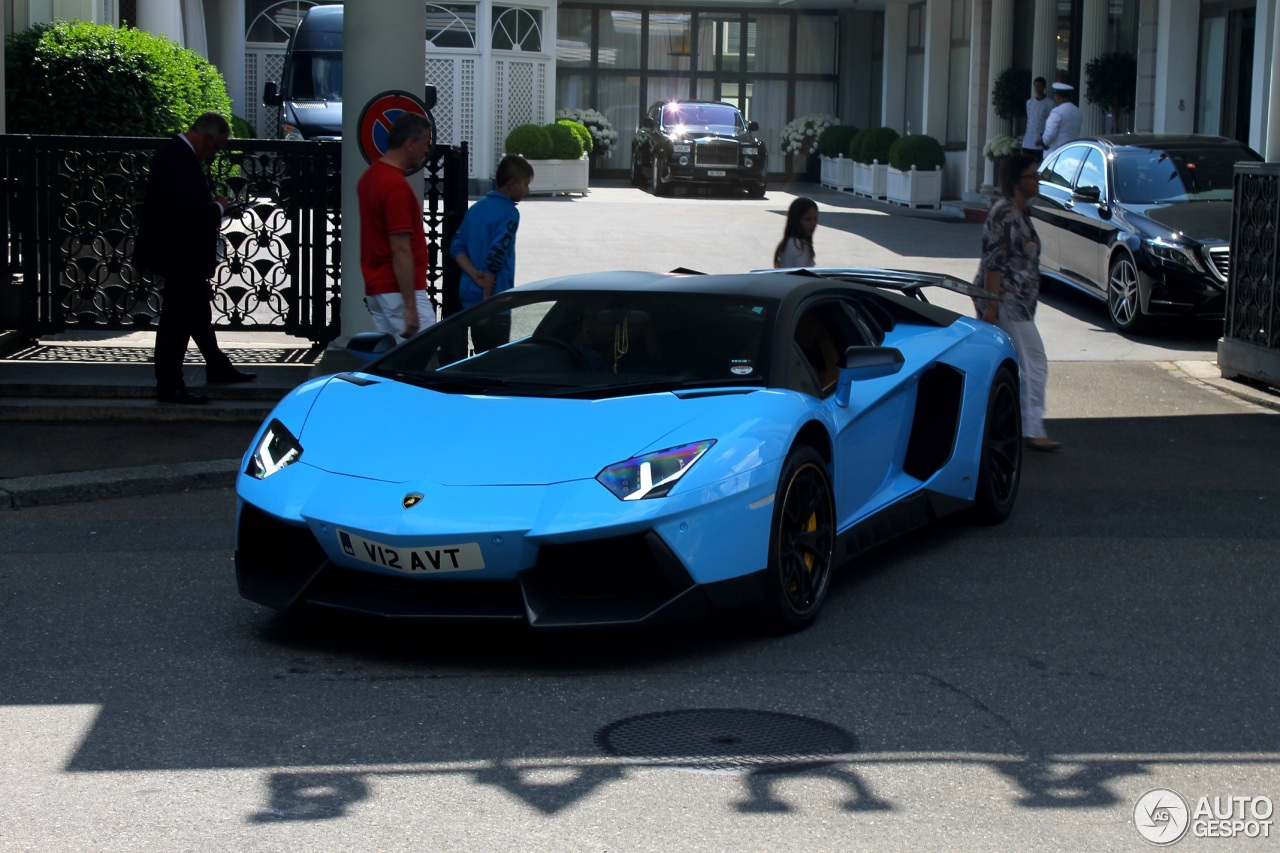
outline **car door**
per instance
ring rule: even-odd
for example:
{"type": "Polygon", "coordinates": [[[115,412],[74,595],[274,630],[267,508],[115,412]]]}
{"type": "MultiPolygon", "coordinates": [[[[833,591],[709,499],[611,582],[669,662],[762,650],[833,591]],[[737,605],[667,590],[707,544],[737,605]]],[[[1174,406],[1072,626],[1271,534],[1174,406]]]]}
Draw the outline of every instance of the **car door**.
{"type": "Polygon", "coordinates": [[[1109,201],[1106,157],[1100,149],[1089,146],[1073,184],[1068,206],[1063,215],[1065,226],[1060,231],[1059,256],[1063,275],[1094,292],[1105,295],[1107,254],[1115,230],[1109,201]]]}
{"type": "Polygon", "coordinates": [[[634,138],[633,145],[633,178],[647,176],[652,168],[655,136],[659,133],[661,104],[656,104],[651,106],[641,120],[641,124],[634,138]]]}
{"type": "Polygon", "coordinates": [[[1040,262],[1042,270],[1057,273],[1062,270],[1062,233],[1068,224],[1067,218],[1070,210],[1072,185],[1087,149],[1084,145],[1069,145],[1049,157],[1042,168],[1038,196],[1030,206],[1030,213],[1041,241],[1041,253],[1040,262]]]}
{"type": "Polygon", "coordinates": [[[877,344],[854,299],[842,297],[820,297],[800,311],[793,335],[791,361],[792,385],[822,400],[822,405],[834,437],[833,483],[839,529],[844,529],[892,499],[884,494],[886,487],[897,481],[892,476],[905,452],[914,397],[906,394],[894,377],[860,381],[854,386],[849,405],[841,407],[834,401],[839,375],[838,361],[848,347],[877,344]]]}

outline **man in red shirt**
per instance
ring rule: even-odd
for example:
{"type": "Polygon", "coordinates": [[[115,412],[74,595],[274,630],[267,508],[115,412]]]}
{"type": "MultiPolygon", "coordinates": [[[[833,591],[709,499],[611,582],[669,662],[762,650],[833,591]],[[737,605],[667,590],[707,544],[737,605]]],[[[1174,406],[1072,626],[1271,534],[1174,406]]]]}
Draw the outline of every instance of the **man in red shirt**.
{"type": "Polygon", "coordinates": [[[405,177],[422,167],[429,154],[432,141],[429,121],[423,116],[407,112],[400,115],[390,127],[386,154],[370,166],[358,181],[357,190],[360,218],[361,269],[365,284],[365,302],[377,331],[394,335],[399,342],[435,323],[435,309],[427,295],[428,251],[423,219],[422,201],[405,177]]]}

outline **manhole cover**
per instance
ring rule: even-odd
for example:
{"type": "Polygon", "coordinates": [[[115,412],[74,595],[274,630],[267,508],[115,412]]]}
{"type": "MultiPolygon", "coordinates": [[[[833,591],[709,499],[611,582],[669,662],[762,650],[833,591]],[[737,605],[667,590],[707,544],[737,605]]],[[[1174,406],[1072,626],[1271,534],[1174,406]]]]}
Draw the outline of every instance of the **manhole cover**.
{"type": "Polygon", "coordinates": [[[704,770],[744,770],[792,765],[809,766],[838,760],[857,750],[857,740],[853,735],[829,723],[792,714],[738,709],[693,709],[646,714],[617,721],[600,729],[596,735],[597,745],[608,754],[631,759],[644,759],[682,768],[704,770]]]}

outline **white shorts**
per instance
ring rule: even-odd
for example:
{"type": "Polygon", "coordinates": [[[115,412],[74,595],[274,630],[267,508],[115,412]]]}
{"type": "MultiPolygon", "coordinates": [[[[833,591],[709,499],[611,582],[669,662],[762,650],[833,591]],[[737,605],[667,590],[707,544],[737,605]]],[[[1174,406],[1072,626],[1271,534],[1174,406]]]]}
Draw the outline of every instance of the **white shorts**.
{"type": "MultiPolygon", "coordinates": [[[[398,293],[368,295],[364,298],[376,331],[393,335],[398,343],[404,340],[403,334],[405,326],[402,295],[398,293]]],[[[415,290],[415,297],[419,319],[419,333],[436,322],[436,310],[429,297],[426,290],[415,290]]]]}

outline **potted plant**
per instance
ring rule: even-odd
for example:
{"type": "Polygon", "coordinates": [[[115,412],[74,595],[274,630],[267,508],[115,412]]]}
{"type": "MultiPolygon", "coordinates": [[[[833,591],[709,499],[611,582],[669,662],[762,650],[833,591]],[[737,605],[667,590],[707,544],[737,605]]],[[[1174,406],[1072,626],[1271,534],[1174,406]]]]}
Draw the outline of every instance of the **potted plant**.
{"type": "Polygon", "coordinates": [[[895,141],[890,150],[887,183],[887,201],[911,207],[940,207],[943,169],[945,162],[945,153],[940,143],[933,137],[923,134],[908,134],[895,141]]]}
{"type": "Polygon", "coordinates": [[[556,119],[567,119],[581,123],[588,131],[592,139],[592,146],[588,151],[591,161],[597,164],[610,158],[616,150],[619,136],[608,119],[601,113],[593,109],[561,109],[556,112],[556,119]]]}
{"type": "Polygon", "coordinates": [[[820,181],[822,185],[841,191],[853,189],[853,161],[848,157],[849,147],[858,130],[855,126],[836,124],[828,127],[818,137],[818,148],[821,164],[821,172],[820,181]]]}
{"type": "Polygon", "coordinates": [[[530,194],[558,194],[579,193],[584,195],[588,192],[589,164],[580,134],[572,128],[568,122],[559,121],[545,126],[521,125],[508,134],[506,148],[508,153],[522,153],[534,169],[534,177],[530,185],[530,194]],[[539,153],[545,152],[546,156],[536,158],[513,147],[522,144],[539,153]],[[540,130],[549,142],[546,149],[539,148],[540,138],[536,132],[540,130]]]}
{"type": "Polygon", "coordinates": [[[850,144],[850,157],[855,161],[854,174],[854,194],[878,200],[886,197],[889,155],[892,145],[900,136],[894,129],[886,127],[866,129],[859,133],[850,144]]]}
{"type": "Polygon", "coordinates": [[[998,186],[1005,159],[1010,155],[1021,150],[1021,140],[1016,137],[1005,135],[994,137],[985,145],[982,152],[984,157],[993,163],[993,177],[998,186]]]}
{"type": "Polygon", "coordinates": [[[993,83],[991,95],[993,108],[999,117],[1010,123],[1014,132],[1018,132],[1019,122],[1025,120],[1027,99],[1031,96],[1032,80],[1030,70],[1023,68],[1007,68],[998,75],[993,83]]]}
{"type": "Polygon", "coordinates": [[[817,158],[818,150],[818,138],[825,129],[840,122],[837,117],[827,114],[815,113],[793,119],[784,126],[781,137],[781,153],[794,156],[803,154],[807,179],[817,183],[820,179],[820,162],[817,158]]]}
{"type": "Polygon", "coordinates": [[[1131,53],[1113,52],[1098,56],[1087,63],[1085,69],[1086,101],[1101,108],[1108,117],[1107,132],[1122,132],[1124,114],[1132,110],[1135,102],[1136,74],[1136,61],[1131,53]]]}

